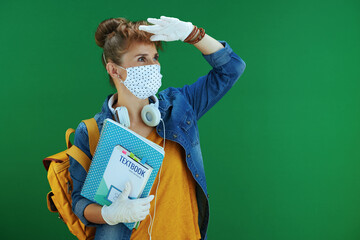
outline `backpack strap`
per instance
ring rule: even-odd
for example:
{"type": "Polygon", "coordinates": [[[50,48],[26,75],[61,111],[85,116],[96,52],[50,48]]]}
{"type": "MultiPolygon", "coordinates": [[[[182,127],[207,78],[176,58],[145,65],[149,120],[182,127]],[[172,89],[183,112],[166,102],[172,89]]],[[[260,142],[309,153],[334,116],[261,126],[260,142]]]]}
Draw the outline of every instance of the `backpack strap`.
{"type": "Polygon", "coordinates": [[[98,126],[96,121],[94,118],[90,118],[92,119],[83,120],[86,126],[88,131],[89,141],[90,152],[92,156],[94,155],[98,141],[100,136],[98,126]]]}
{"type": "Polygon", "coordinates": [[[70,135],[73,133],[75,133],[75,130],[71,128],[67,129],[67,130],[65,134],[65,137],[67,148],[70,148],[72,145],[70,141],[70,135]]]}
{"type": "Polygon", "coordinates": [[[67,149],[66,153],[69,155],[82,165],[83,168],[88,172],[91,162],[91,161],[87,155],[80,149],[77,146],[73,145],[68,149],[67,149]]]}
{"type": "MultiPolygon", "coordinates": [[[[84,169],[88,172],[91,162],[91,161],[87,155],[80,149],[76,146],[71,144],[69,138],[71,134],[71,133],[76,132],[72,129],[68,129],[66,132],[66,141],[68,148],[66,152],[66,153],[72,157],[81,164],[84,169]]],[[[92,119],[83,120],[86,126],[88,131],[90,152],[92,156],[94,155],[99,138],[100,135],[99,132],[96,120],[94,118],[90,118],[92,119]]]]}

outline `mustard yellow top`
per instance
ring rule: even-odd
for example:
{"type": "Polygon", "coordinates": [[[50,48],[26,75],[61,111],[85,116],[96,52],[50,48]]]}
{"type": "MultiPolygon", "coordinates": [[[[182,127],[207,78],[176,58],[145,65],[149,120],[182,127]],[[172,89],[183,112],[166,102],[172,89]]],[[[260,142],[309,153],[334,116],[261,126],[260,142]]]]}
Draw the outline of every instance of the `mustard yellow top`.
{"type": "MultiPolygon", "coordinates": [[[[165,157],[163,161],[160,178],[160,182],[157,193],[156,202],[156,209],[155,220],[153,224],[152,239],[160,240],[164,239],[181,240],[197,240],[201,239],[198,223],[198,211],[195,188],[196,184],[185,162],[185,152],[179,144],[170,140],[166,140],[165,145],[165,157]]],[[[140,224],[138,229],[132,231],[131,240],[140,240],[149,239],[148,229],[150,222],[149,214],[140,224]]],[[[159,137],[155,128],[147,138],[157,144],[163,147],[163,138],[159,137]]],[[[156,190],[159,178],[159,170],[149,195],[155,195],[156,190]]],[[[153,219],[154,213],[155,199],[151,201],[150,213],[153,219]]]]}

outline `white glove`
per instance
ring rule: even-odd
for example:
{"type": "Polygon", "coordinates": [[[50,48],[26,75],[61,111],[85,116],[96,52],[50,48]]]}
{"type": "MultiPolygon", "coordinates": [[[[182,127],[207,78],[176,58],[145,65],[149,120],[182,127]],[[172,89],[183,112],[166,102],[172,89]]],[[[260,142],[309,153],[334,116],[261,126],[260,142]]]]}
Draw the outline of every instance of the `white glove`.
{"type": "Polygon", "coordinates": [[[104,205],[101,210],[101,214],[106,223],[110,225],[114,225],[121,222],[128,223],[140,221],[144,219],[149,214],[150,204],[154,197],[155,196],[151,195],[145,198],[135,199],[128,199],[131,190],[131,186],[130,182],[127,182],[124,190],[114,202],[109,206],[104,205]]]}
{"type": "Polygon", "coordinates": [[[189,36],[192,31],[194,27],[191,22],[183,22],[176,18],[161,16],[160,19],[152,18],[148,18],[147,21],[156,25],[139,25],[139,29],[156,35],[151,36],[150,39],[152,41],[174,41],[179,40],[183,41],[189,36]]]}

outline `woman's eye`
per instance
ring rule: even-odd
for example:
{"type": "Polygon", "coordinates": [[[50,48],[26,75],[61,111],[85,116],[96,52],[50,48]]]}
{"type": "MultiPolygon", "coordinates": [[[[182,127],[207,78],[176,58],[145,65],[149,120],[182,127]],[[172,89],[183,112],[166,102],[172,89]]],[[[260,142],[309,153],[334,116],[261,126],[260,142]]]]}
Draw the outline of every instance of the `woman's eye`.
{"type": "Polygon", "coordinates": [[[145,58],[143,57],[141,57],[139,58],[138,59],[139,62],[144,62],[145,60],[145,58]]]}

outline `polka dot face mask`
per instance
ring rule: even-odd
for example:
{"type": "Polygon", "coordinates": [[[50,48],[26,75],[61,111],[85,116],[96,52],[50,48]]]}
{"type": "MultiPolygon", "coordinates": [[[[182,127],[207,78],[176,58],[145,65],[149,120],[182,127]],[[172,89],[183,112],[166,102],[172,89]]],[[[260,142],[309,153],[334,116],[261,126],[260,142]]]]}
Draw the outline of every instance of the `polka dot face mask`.
{"type": "Polygon", "coordinates": [[[127,71],[127,76],[125,81],[121,81],[129,90],[133,94],[137,97],[141,99],[145,99],[151,96],[156,94],[161,85],[162,76],[160,72],[160,65],[156,64],[151,65],[147,65],[134,67],[124,68],[120,66],[119,67],[127,71]]]}

